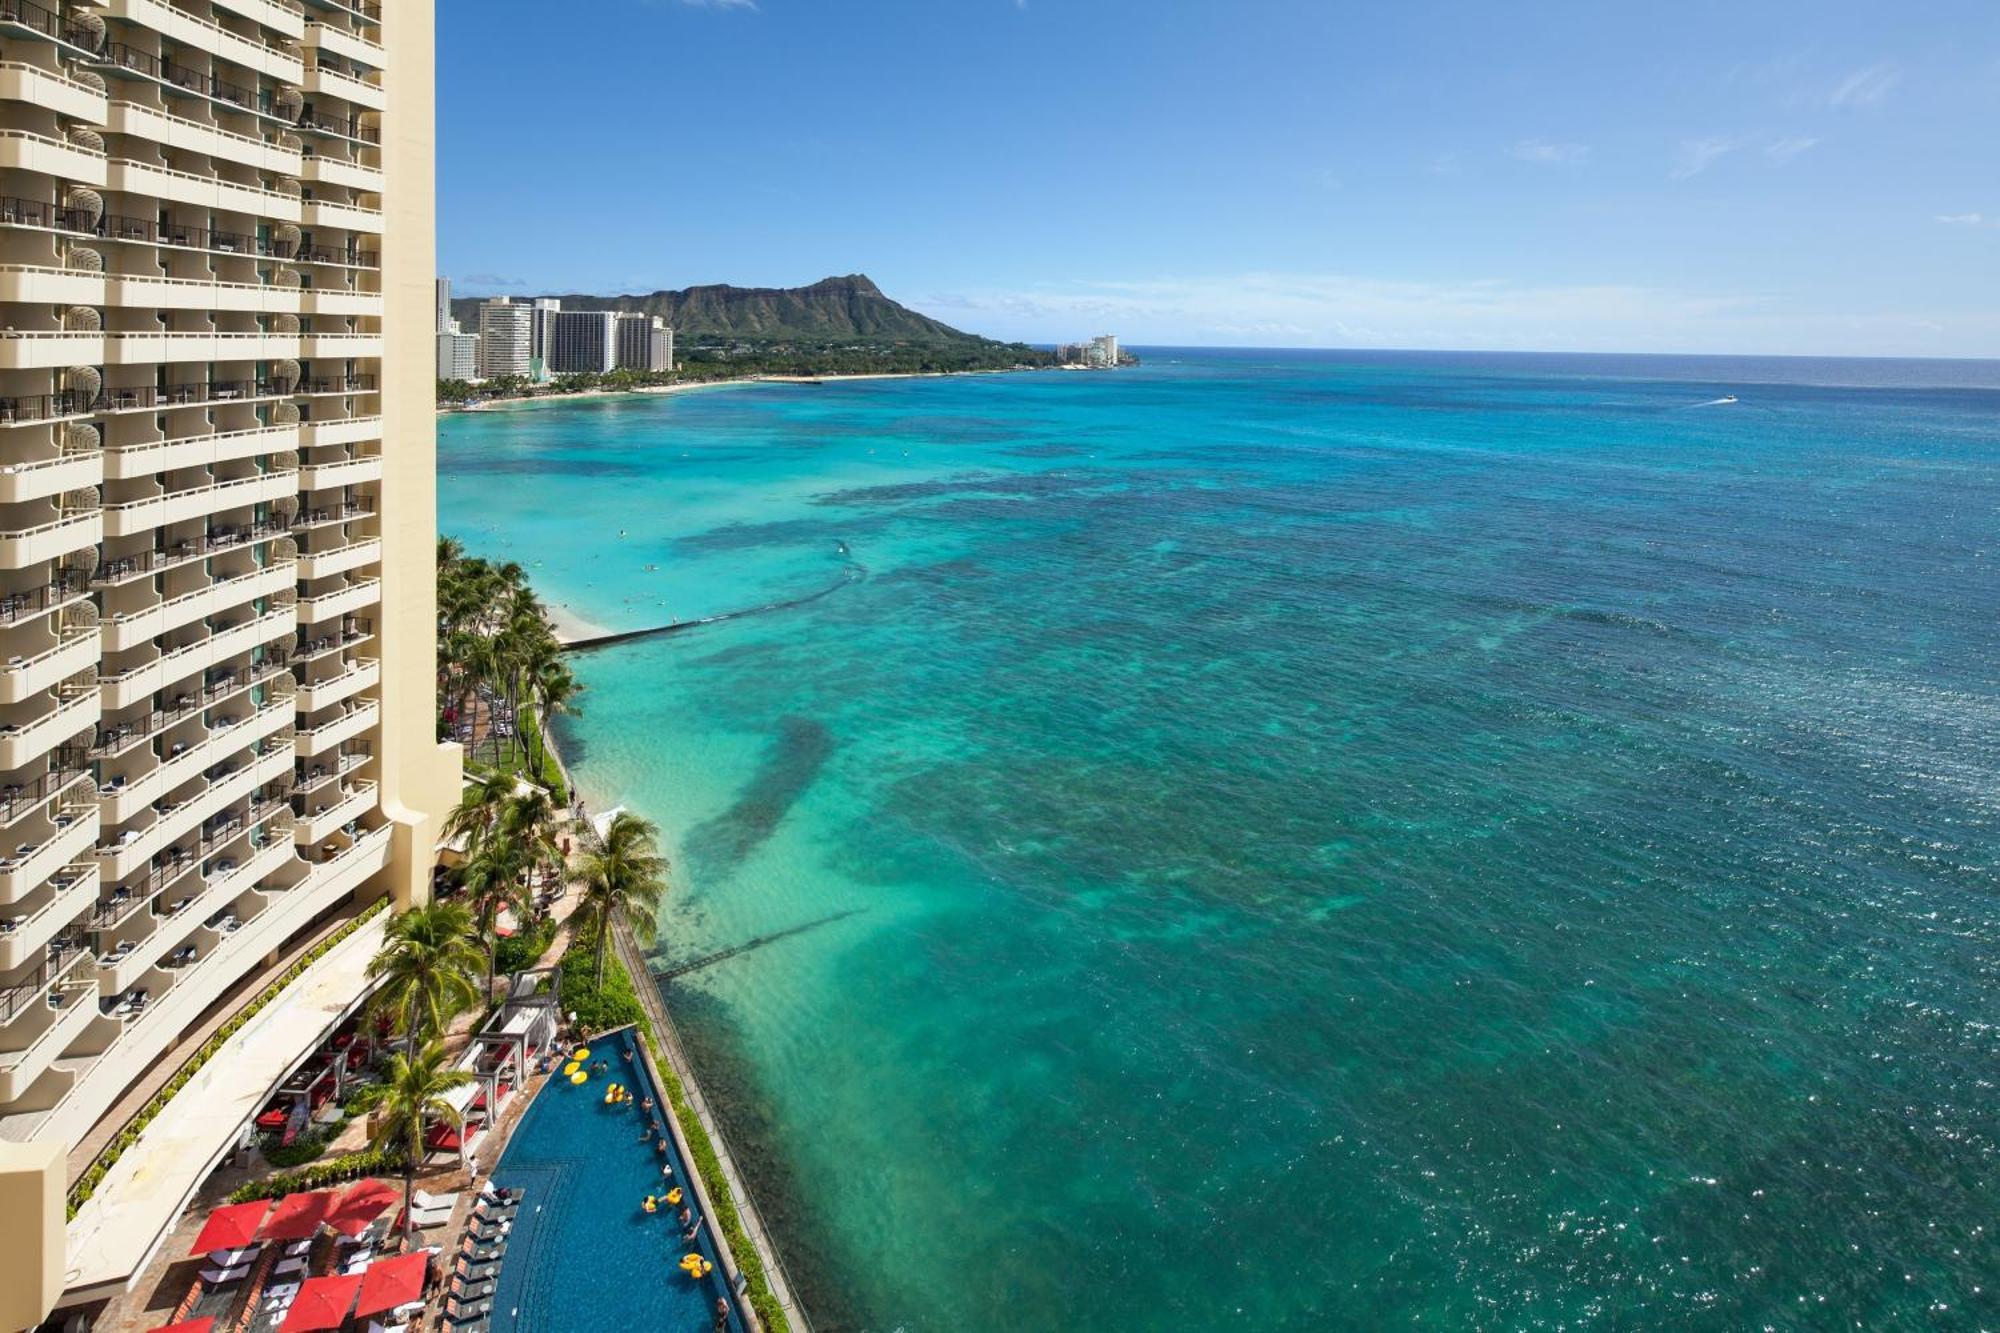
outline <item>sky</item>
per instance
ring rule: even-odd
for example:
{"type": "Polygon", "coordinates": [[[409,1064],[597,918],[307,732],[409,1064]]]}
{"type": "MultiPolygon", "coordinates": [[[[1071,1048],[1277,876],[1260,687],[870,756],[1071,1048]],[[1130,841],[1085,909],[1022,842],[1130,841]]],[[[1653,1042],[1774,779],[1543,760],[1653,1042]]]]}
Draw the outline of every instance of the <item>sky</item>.
{"type": "Polygon", "coordinates": [[[1051,343],[1111,331],[1133,345],[1318,346],[2000,357],[2000,5],[1990,0],[1744,0],[1663,4],[1290,0],[595,0],[572,9],[510,0],[438,0],[439,265],[461,294],[625,293],[710,283],[784,287],[860,271],[906,305],[986,336],[1051,343]]]}

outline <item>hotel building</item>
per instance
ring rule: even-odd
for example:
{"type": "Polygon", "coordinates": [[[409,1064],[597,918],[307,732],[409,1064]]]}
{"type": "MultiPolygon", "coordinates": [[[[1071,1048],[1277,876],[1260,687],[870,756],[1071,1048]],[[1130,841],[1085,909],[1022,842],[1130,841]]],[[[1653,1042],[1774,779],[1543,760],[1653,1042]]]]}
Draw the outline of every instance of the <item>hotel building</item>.
{"type": "Polygon", "coordinates": [[[667,326],[661,317],[623,311],[616,316],[616,368],[650,372],[671,370],[673,366],[673,330],[667,326]]]}
{"type": "Polygon", "coordinates": [[[526,376],[530,373],[530,308],[501,296],[484,302],[480,305],[479,350],[479,369],[481,377],[526,376]]]}
{"type": "Polygon", "coordinates": [[[555,374],[609,371],[615,367],[617,351],[616,316],[610,311],[557,311],[552,313],[549,325],[547,363],[549,371],[555,374]]]}
{"type": "Polygon", "coordinates": [[[167,1100],[66,1221],[65,1197],[136,1112],[237,1011],[371,900],[418,901],[427,891],[438,816],[456,796],[457,754],[434,741],[434,382],[422,354],[434,289],[432,4],[425,0],[0,0],[0,745],[0,1210],[0,1328],[23,1327],[129,1284],[242,1125],[220,1111],[231,1095],[261,1099],[319,1039],[321,1020],[285,1010],[299,990],[357,1004],[380,916],[358,927],[216,1051],[190,1090],[167,1100]]]}

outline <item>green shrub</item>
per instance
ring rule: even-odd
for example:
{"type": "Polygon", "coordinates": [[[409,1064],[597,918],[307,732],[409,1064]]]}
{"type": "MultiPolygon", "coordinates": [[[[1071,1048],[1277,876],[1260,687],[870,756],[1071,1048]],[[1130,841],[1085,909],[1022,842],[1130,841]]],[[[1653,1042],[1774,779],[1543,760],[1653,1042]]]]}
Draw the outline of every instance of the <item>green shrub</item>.
{"type": "Polygon", "coordinates": [[[395,1153],[371,1149],[341,1155],[297,1170],[276,1172],[261,1180],[248,1183],[231,1193],[228,1202],[237,1203],[277,1197],[296,1192],[317,1190],[365,1176],[376,1175],[401,1175],[404,1160],[395,1153]]]}
{"type": "Polygon", "coordinates": [[[524,929],[512,936],[499,941],[496,956],[496,966],[499,973],[506,975],[534,967],[552,942],[557,926],[552,918],[542,917],[534,920],[524,929]]]}
{"type": "Polygon", "coordinates": [[[320,1158],[345,1122],[345,1116],[339,1124],[312,1127],[289,1144],[280,1143],[275,1137],[268,1137],[259,1149],[266,1161],[276,1168],[288,1168],[300,1166],[320,1158]]]}
{"type": "Polygon", "coordinates": [[[596,984],[594,974],[596,935],[595,930],[583,929],[573,935],[564,957],[560,1004],[565,1013],[575,1013],[577,1027],[584,1032],[593,1032],[645,1022],[645,1012],[628,976],[614,952],[608,952],[602,990],[596,984]]]}

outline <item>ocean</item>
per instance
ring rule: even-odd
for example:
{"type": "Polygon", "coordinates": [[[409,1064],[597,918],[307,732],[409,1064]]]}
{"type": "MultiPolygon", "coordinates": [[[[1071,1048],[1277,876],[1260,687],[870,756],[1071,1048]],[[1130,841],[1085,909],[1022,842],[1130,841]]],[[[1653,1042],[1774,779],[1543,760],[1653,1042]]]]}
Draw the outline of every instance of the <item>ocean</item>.
{"type": "Polygon", "coordinates": [[[1146,349],[1128,370],[740,387],[450,416],[441,424],[441,526],[475,553],[520,560],[547,599],[606,629],[728,616],[685,632],[578,655],[583,714],[558,729],[588,802],[656,819],[674,867],[656,954],[663,969],[771,935],[777,938],[664,983],[692,1055],[819,1331],[1960,1328],[2000,1323],[2000,523],[2000,364],[1146,349]]]}

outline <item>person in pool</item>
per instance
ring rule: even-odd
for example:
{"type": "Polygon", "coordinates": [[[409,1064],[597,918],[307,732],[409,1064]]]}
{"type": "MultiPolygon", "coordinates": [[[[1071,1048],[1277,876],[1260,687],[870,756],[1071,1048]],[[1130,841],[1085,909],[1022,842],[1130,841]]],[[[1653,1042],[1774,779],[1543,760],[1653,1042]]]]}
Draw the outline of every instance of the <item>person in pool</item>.
{"type": "Polygon", "coordinates": [[[642,1099],[641,1106],[642,1111],[650,1115],[654,1108],[653,1099],[649,1096],[642,1099]]]}
{"type": "Polygon", "coordinates": [[[622,1053],[623,1060],[628,1064],[632,1062],[634,1057],[631,1049],[627,1048],[622,1053]]]}
{"type": "Polygon", "coordinates": [[[715,1329],[720,1330],[726,1328],[729,1322],[729,1305],[726,1297],[718,1296],[715,1303],[714,1324],[715,1329]]]}
{"type": "Polygon", "coordinates": [[[608,1073],[609,1067],[606,1061],[600,1059],[595,1061],[592,1067],[593,1073],[600,1075],[608,1073]]]}
{"type": "Polygon", "coordinates": [[[693,1221],[693,1215],[689,1206],[683,1205],[679,1211],[677,1219],[683,1227],[692,1227],[693,1221]]]}

